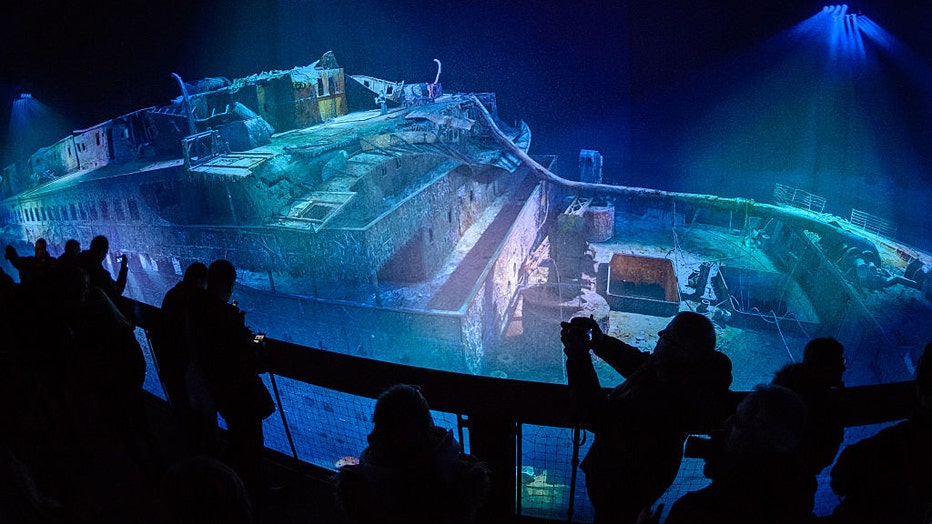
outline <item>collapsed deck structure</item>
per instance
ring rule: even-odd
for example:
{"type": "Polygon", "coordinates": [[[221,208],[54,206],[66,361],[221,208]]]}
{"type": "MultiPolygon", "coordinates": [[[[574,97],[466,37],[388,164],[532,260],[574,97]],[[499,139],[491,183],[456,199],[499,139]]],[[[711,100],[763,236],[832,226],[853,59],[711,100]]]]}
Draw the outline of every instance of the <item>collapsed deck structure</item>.
{"type": "Polygon", "coordinates": [[[109,236],[113,253],[104,263],[114,267],[116,254],[125,253],[130,261],[128,295],[156,305],[191,262],[228,259],[240,270],[236,297],[251,326],[276,338],[331,350],[440,369],[558,382],[563,379],[558,322],[577,314],[594,314],[609,332],[650,351],[658,330],[678,311],[690,309],[708,314],[718,325],[720,346],[735,361],[737,382],[748,388],[784,363],[798,358],[805,339],[833,335],[849,348],[849,381],[865,383],[903,379],[930,334],[930,257],[924,252],[783,199],[773,206],[748,200],[600,184],[602,157],[592,150],[580,156],[580,181],[571,181],[552,173],[553,157],[529,157],[530,131],[523,121],[509,127],[499,118],[495,94],[445,94],[439,82],[412,84],[346,75],[330,52],[311,65],[233,80],[207,79],[190,84],[179,81],[182,95],[168,105],[143,109],[77,132],[3,171],[2,239],[24,250],[34,238],[46,237],[54,253],[71,237],[86,242],[97,233],[109,236]]]}

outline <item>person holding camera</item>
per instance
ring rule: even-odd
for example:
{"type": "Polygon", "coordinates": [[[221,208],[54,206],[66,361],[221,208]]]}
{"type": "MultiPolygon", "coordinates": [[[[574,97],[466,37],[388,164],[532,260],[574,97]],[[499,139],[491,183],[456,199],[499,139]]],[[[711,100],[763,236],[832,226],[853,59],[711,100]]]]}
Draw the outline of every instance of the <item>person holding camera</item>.
{"type": "Polygon", "coordinates": [[[653,352],[647,353],[603,333],[595,319],[580,317],[561,323],[561,338],[563,342],[570,395],[581,425],[595,434],[593,444],[580,467],[586,474],[587,492],[594,506],[596,523],[635,523],[642,512],[650,512],[650,507],[674,481],[681,461],[684,441],[690,432],[717,429],[736,404],[729,390],[732,379],[730,358],[715,350],[716,338],[714,326],[704,315],[682,311],[659,333],[660,337],[653,352]],[[603,394],[590,354],[590,350],[627,379],[607,395],[603,394]]]}
{"type": "Polygon", "coordinates": [[[78,266],[89,274],[91,286],[100,288],[115,304],[122,295],[126,287],[128,271],[128,263],[125,255],[119,256],[117,260],[120,265],[117,280],[113,279],[111,275],[103,266],[103,262],[109,254],[109,241],[106,236],[98,235],[92,239],[89,249],[82,252],[78,255],[78,266]]]}
{"type": "Polygon", "coordinates": [[[275,405],[268,390],[258,375],[262,370],[261,353],[263,344],[245,324],[244,314],[236,305],[229,303],[236,278],[236,270],[230,261],[218,260],[209,265],[206,291],[194,290],[190,312],[189,329],[191,339],[192,358],[196,358],[214,405],[227,424],[231,465],[243,479],[247,488],[257,502],[264,502],[271,495],[261,463],[264,444],[262,421],[274,412],[275,405]]]}

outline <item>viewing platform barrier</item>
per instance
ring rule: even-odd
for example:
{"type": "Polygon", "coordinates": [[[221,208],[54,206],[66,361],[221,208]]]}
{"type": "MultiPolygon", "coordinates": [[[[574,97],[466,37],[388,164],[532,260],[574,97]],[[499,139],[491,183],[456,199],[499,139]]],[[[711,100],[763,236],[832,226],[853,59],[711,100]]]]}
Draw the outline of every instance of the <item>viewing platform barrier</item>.
{"type": "MultiPolygon", "coordinates": [[[[346,456],[357,457],[367,444],[376,397],[394,383],[419,384],[432,409],[436,425],[454,430],[465,451],[488,463],[492,473],[492,491],[484,509],[483,522],[592,522],[592,508],[586,495],[584,474],[576,467],[591,445],[592,434],[579,429],[572,412],[566,385],[469,375],[368,359],[266,338],[269,372],[261,375],[276,400],[277,411],[264,422],[266,447],[295,460],[334,472],[338,461],[346,456]]],[[[906,418],[916,404],[914,381],[844,388],[838,391],[839,416],[846,427],[846,445],[871,435],[888,423],[906,418]]],[[[138,327],[137,336],[147,359],[146,390],[165,401],[148,334],[158,322],[159,308],[127,299],[120,307],[138,327]]],[[[703,460],[685,458],[677,480],[660,500],[668,508],[684,493],[705,487],[710,482],[702,476],[703,460]]],[[[828,513],[837,501],[821,477],[816,503],[816,514],[828,513]]],[[[558,337],[554,337],[553,352],[562,351],[558,337]]]]}

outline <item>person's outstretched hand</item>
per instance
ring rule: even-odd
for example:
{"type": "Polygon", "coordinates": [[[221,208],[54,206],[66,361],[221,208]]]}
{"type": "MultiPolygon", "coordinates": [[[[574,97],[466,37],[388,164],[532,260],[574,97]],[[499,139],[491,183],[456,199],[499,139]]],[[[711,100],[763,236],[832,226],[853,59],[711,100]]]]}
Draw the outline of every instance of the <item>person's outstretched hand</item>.
{"type": "Polygon", "coordinates": [[[587,330],[591,330],[591,340],[593,344],[597,343],[601,341],[604,335],[597,321],[595,321],[593,315],[590,315],[587,320],[587,330]]]}

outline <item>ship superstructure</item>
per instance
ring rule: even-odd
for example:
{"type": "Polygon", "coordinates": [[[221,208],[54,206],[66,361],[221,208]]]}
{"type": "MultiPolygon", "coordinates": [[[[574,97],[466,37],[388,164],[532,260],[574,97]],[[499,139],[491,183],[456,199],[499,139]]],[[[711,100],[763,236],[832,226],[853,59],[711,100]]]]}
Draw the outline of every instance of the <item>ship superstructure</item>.
{"type": "MultiPolygon", "coordinates": [[[[530,131],[522,121],[511,127],[500,120],[494,93],[445,94],[437,76],[432,83],[391,82],[364,75],[345,75],[330,52],[311,65],[232,80],[218,78],[179,84],[181,95],[169,105],[149,107],[76,132],[4,171],[5,200],[0,205],[4,240],[24,251],[35,238],[46,237],[54,255],[69,237],[86,242],[96,234],[108,235],[113,253],[104,263],[113,269],[118,253],[129,256],[129,296],[156,305],[191,262],[228,259],[240,270],[236,297],[252,325],[273,337],[323,349],[447,370],[561,382],[563,363],[558,341],[559,322],[579,313],[597,317],[606,331],[650,351],[658,331],[678,310],[703,311],[717,323],[722,350],[735,362],[736,385],[748,389],[787,362],[796,360],[809,337],[834,335],[849,349],[849,376],[857,384],[908,378],[918,350],[932,335],[929,325],[932,256],[815,210],[777,190],[777,206],[748,200],[601,184],[602,157],[593,150],[580,155],[580,181],[571,181],[552,173],[553,157],[529,157],[530,131]]],[[[621,379],[602,365],[607,383],[621,379]]]]}
{"type": "MultiPolygon", "coordinates": [[[[345,75],[330,52],[312,65],[233,80],[209,79],[181,86],[183,94],[170,105],[143,109],[77,132],[31,156],[25,164],[6,169],[13,192],[2,204],[5,236],[23,248],[28,240],[44,236],[55,247],[69,238],[87,239],[98,234],[109,236],[114,253],[127,253],[131,266],[130,293],[155,304],[164,290],[159,276],[174,278],[191,262],[228,258],[242,273],[242,281],[255,288],[295,296],[322,298],[378,308],[393,288],[427,280],[441,268],[468,229],[517,190],[523,203],[535,186],[521,183],[527,174],[518,173],[520,162],[500,147],[478,112],[497,114],[495,94],[443,95],[439,84],[401,91],[390,110],[375,103],[376,94],[345,75]],[[362,93],[361,102],[375,109],[348,112],[347,81],[362,93]]],[[[523,122],[512,130],[499,121],[494,124],[526,151],[531,135],[523,122]]],[[[442,310],[460,311],[469,298],[459,292],[442,310]]],[[[451,339],[461,344],[461,334],[451,339]]]]}

